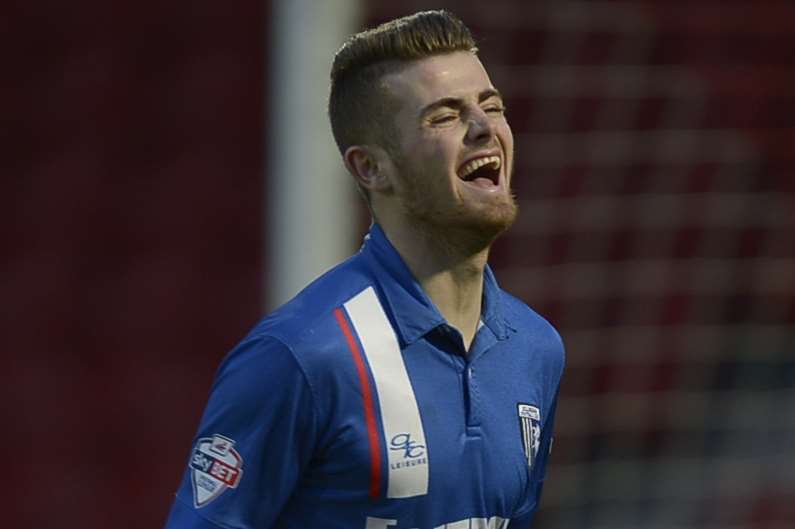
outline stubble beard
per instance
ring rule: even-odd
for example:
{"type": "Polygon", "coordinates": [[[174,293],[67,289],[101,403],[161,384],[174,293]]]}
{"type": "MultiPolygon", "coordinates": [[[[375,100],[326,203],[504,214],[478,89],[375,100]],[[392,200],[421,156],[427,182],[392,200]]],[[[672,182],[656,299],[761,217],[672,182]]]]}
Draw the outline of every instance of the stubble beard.
{"type": "Polygon", "coordinates": [[[405,210],[419,229],[431,234],[442,243],[459,246],[467,253],[478,252],[488,248],[498,236],[508,229],[516,220],[518,213],[518,206],[512,193],[499,194],[486,203],[471,204],[467,202],[441,203],[438,194],[428,192],[422,185],[422,178],[403,160],[399,161],[400,172],[405,176],[406,193],[401,201],[405,210]]]}

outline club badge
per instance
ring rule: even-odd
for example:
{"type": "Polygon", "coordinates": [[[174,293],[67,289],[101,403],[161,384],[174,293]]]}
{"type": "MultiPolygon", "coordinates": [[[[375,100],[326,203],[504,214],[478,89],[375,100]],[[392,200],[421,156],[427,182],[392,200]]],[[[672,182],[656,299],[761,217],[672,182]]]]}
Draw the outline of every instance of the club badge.
{"type": "Polygon", "coordinates": [[[203,507],[216,498],[229,488],[236,488],[243,473],[243,459],[234,447],[235,441],[221,435],[216,434],[212,437],[198,439],[194,448],[189,465],[193,489],[194,506],[198,508],[203,507]]]}
{"type": "Polygon", "coordinates": [[[529,404],[519,403],[517,408],[520,425],[520,430],[525,456],[531,469],[539,450],[541,434],[541,419],[540,410],[536,407],[529,404]]]}

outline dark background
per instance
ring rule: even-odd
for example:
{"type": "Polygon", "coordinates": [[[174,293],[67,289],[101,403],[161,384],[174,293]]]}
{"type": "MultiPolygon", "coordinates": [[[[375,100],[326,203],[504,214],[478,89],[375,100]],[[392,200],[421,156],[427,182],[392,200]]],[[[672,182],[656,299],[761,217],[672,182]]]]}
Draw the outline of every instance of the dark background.
{"type": "MultiPolygon", "coordinates": [[[[787,1],[602,2],[445,1],[434,4],[408,0],[393,8],[385,1],[364,2],[368,25],[428,7],[449,7],[471,25],[495,84],[505,93],[517,146],[516,188],[522,211],[518,225],[495,247],[493,263],[501,283],[553,321],[567,341],[568,367],[560,402],[556,442],[539,528],[783,528],[795,526],[795,85],[795,5],[787,1]]],[[[83,2],[77,4],[50,2],[11,6],[0,22],[3,67],[0,160],[3,199],[0,340],[4,357],[5,527],[161,527],[182,471],[215,368],[225,354],[261,316],[264,260],[268,70],[270,2],[83,2]]]]}

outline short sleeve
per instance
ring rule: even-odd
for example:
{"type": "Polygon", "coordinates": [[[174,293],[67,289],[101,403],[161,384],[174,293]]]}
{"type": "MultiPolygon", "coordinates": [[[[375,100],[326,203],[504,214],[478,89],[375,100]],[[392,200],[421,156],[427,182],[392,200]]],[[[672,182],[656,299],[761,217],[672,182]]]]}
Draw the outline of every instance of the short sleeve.
{"type": "Polygon", "coordinates": [[[537,457],[530,471],[527,497],[523,507],[512,519],[510,526],[522,529],[530,529],[532,517],[538,506],[541,497],[546,471],[547,463],[552,449],[554,424],[558,395],[558,390],[556,390],[547,414],[544,418],[544,422],[541,429],[541,435],[537,457]]]}
{"type": "Polygon", "coordinates": [[[316,437],[316,415],[311,391],[303,372],[289,348],[278,340],[268,337],[254,337],[244,341],[228,355],[217,372],[209,400],[197,433],[166,529],[224,527],[244,529],[251,528],[263,529],[271,527],[296,487],[299,478],[312,456],[316,437]]]}

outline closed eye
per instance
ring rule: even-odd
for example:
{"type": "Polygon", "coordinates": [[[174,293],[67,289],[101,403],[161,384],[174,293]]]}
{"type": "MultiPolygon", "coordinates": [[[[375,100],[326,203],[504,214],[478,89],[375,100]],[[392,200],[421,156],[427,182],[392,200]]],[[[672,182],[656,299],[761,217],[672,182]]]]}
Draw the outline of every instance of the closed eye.
{"type": "Polygon", "coordinates": [[[494,105],[496,106],[491,106],[484,108],[484,111],[490,114],[504,114],[506,110],[506,107],[501,105],[494,105]]]}
{"type": "Polygon", "coordinates": [[[441,115],[432,117],[429,122],[434,125],[439,125],[451,122],[457,119],[459,115],[451,113],[441,115]]]}

